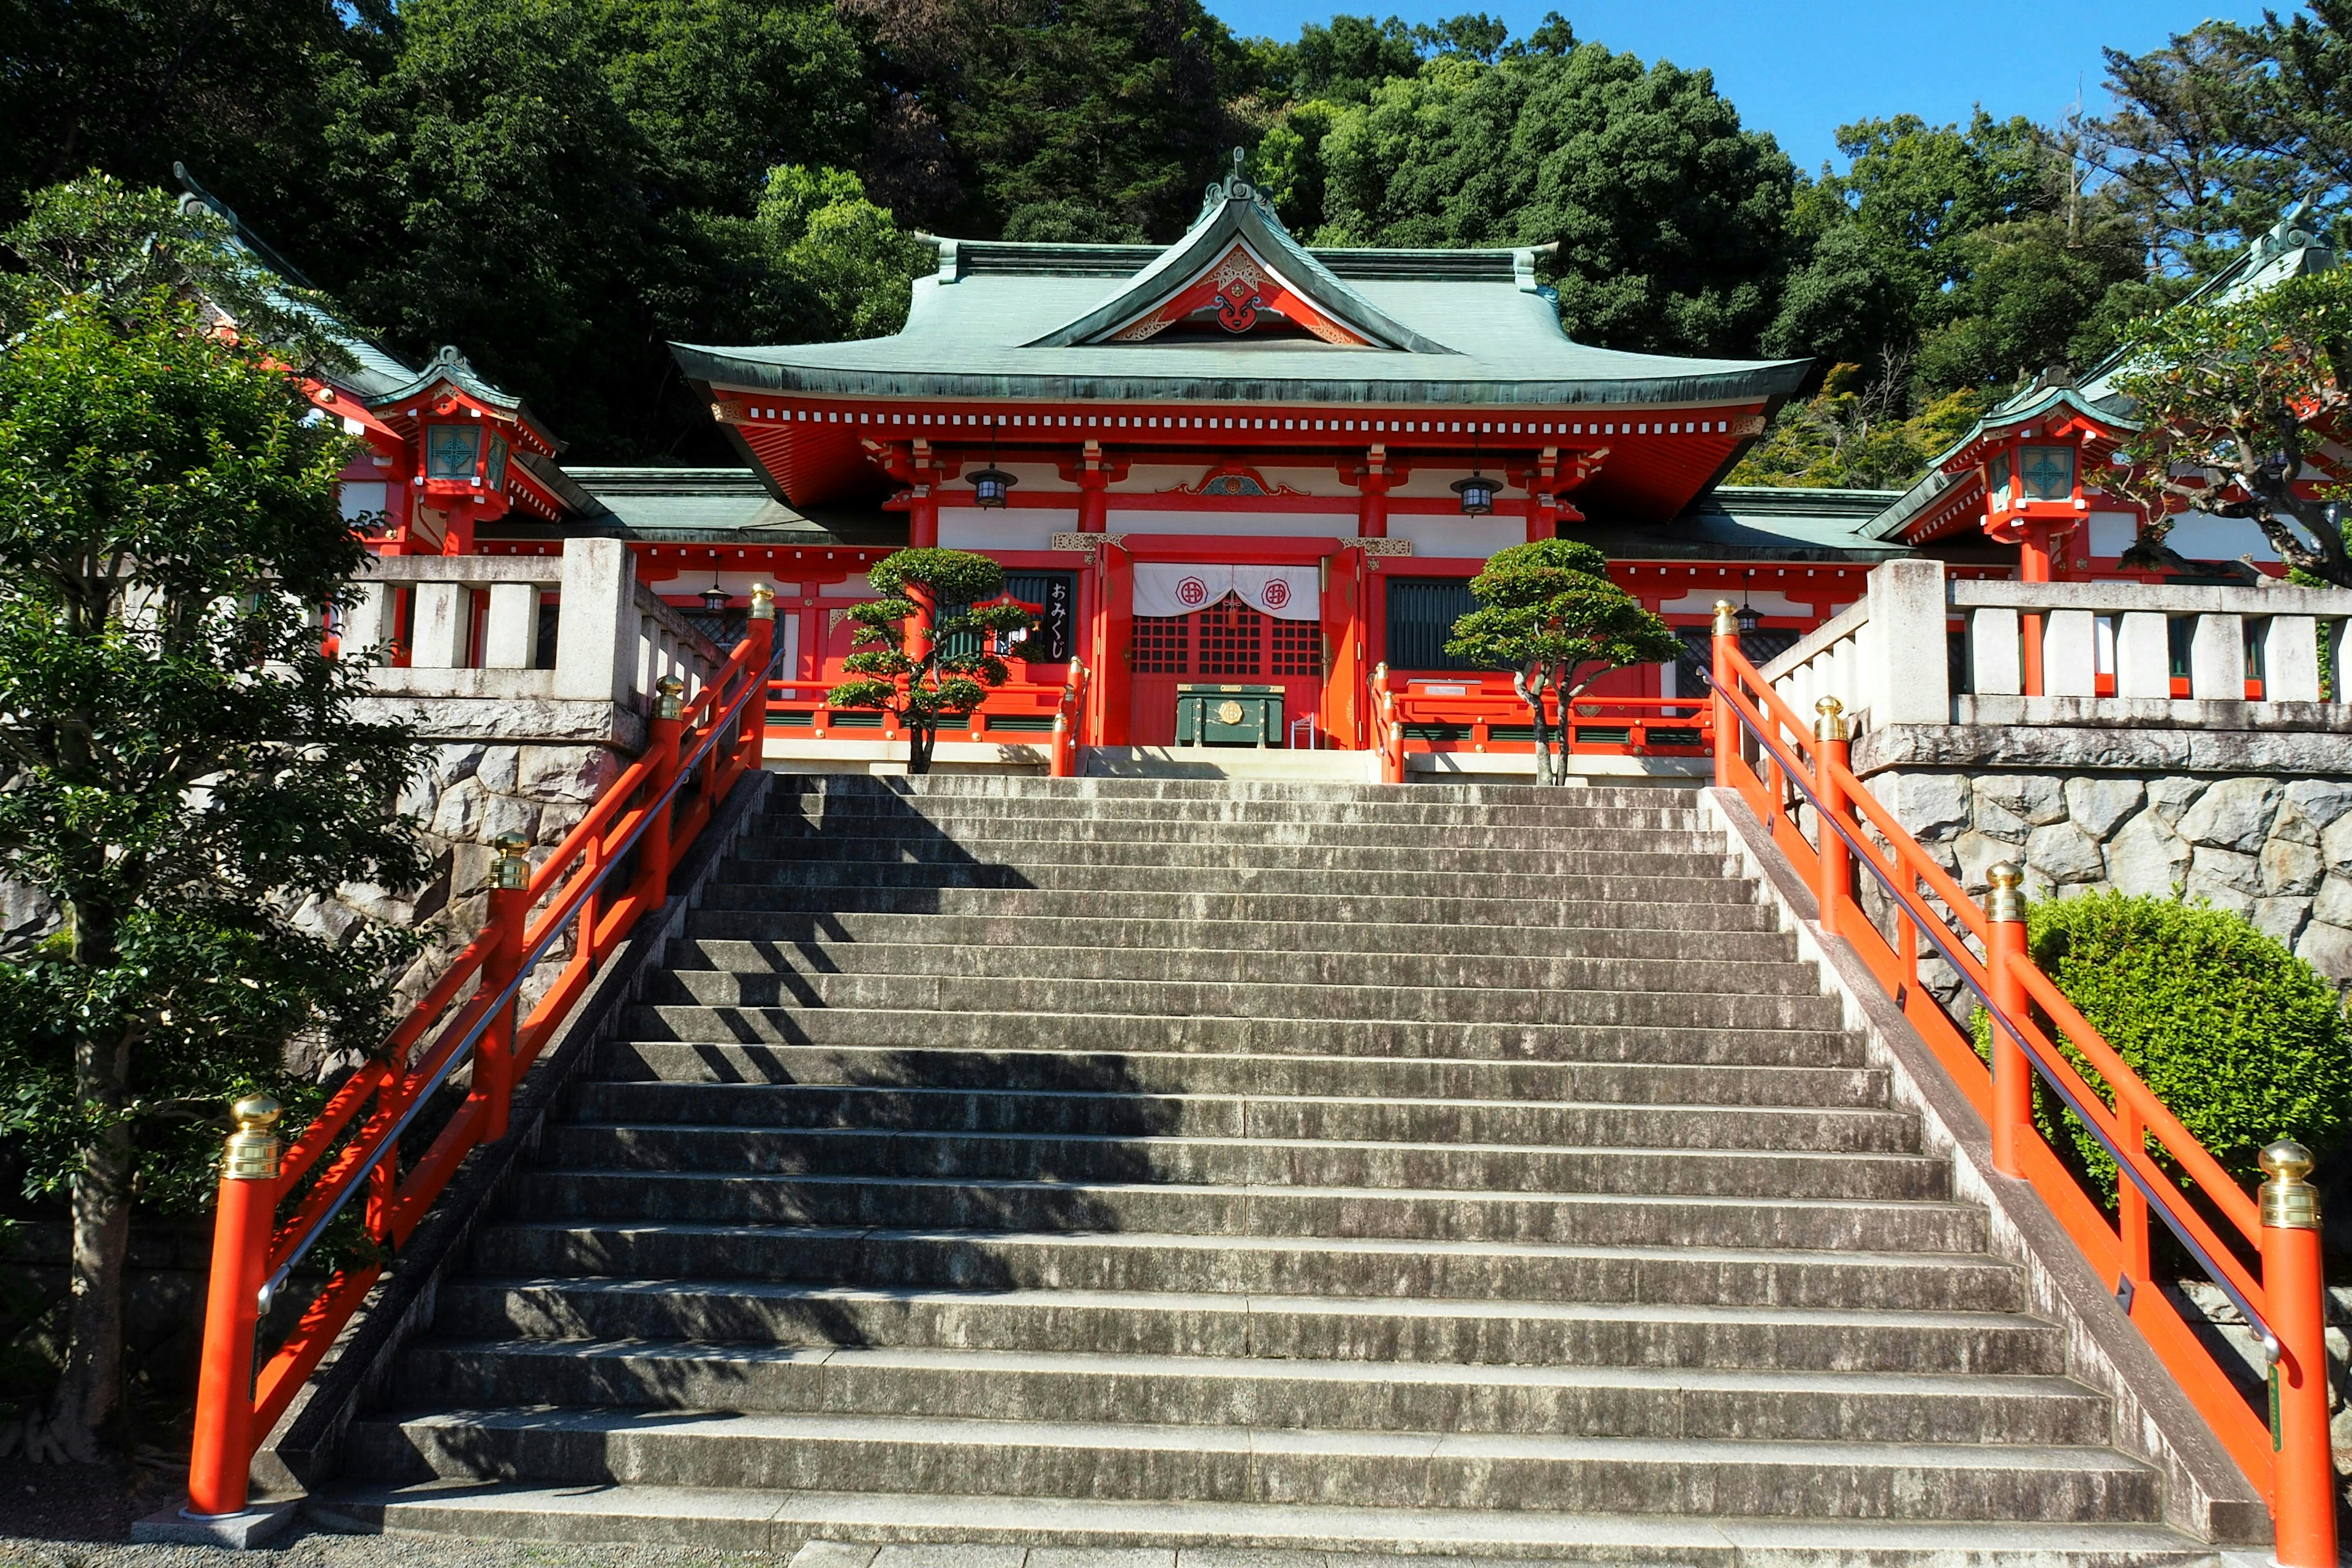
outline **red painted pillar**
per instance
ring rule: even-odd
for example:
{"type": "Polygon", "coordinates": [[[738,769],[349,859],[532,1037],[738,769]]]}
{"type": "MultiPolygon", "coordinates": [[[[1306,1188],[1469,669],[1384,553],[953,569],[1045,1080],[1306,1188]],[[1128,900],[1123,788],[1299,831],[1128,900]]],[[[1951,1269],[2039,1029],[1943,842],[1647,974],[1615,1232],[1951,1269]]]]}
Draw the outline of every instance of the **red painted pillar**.
{"type": "MultiPolygon", "coordinates": [[[[2027,960],[2026,901],[2021,890],[2022,872],[2015,864],[2003,862],[1990,868],[1986,910],[1990,923],[1987,957],[1992,998],[1998,1010],[2013,1021],[2023,1021],[2028,1005],[2021,967],[2027,960]]],[[[1996,1024],[1992,1037],[1992,1101],[1991,1131],[1994,1166],[2001,1174],[2023,1178],[2022,1155],[2034,1133],[2032,1118],[2032,1068],[2021,1041],[1996,1024]]]]}
{"type": "Polygon", "coordinates": [[[751,589],[747,633],[753,649],[747,660],[747,673],[754,684],[744,711],[741,732],[741,768],[754,771],[763,766],[767,708],[771,693],[770,668],[773,660],[776,626],[775,594],[767,584],[755,584],[751,589]]]}
{"type": "Polygon", "coordinates": [[[1387,537],[1389,492],[1392,480],[1386,460],[1385,447],[1375,445],[1370,451],[1358,475],[1359,500],[1359,535],[1367,538],[1387,537]]]}
{"type": "MultiPolygon", "coordinates": [[[[529,903],[530,864],[523,855],[530,841],[520,833],[506,833],[494,841],[499,856],[494,864],[485,932],[492,942],[482,969],[480,984],[484,993],[494,996],[514,980],[520,969],[529,903]]],[[[482,1105],[479,1141],[488,1144],[503,1137],[507,1131],[513,1081],[517,1004],[511,999],[499,1005],[476,1047],[470,1096],[482,1105]]]]}
{"type": "Polygon", "coordinates": [[[278,1165],[283,1147],[274,1130],[282,1108],[268,1096],[239,1100],[233,1110],[239,1128],[226,1142],[220,1180],[205,1318],[186,1512],[200,1519],[241,1513],[249,1500],[248,1474],[253,1447],[253,1368],[258,1305],[279,1190],[278,1165]]]}
{"type": "Polygon", "coordinates": [[[1815,742],[1817,759],[1815,784],[1819,801],[1817,832],[1819,924],[1823,935],[1836,935],[1843,906],[1850,901],[1850,850],[1836,827],[1846,820],[1848,805],[1841,778],[1850,761],[1850,730],[1839,699],[1825,695],[1816,704],[1815,742]]]}
{"type": "Polygon", "coordinates": [[[1078,524],[1081,532],[1098,533],[1106,531],[1108,512],[1107,489],[1109,477],[1099,443],[1091,440],[1086,443],[1077,475],[1079,489],[1078,524]]]}
{"type": "MultiPolygon", "coordinates": [[[[2020,531],[2020,581],[2030,583],[2052,582],[2053,539],[2052,525],[2045,521],[2029,521],[2021,525],[2020,531]]],[[[2021,681],[2025,696],[2039,696],[2044,694],[2043,646],[2043,616],[2037,613],[2028,612],[2020,615],[2021,647],[2021,681]]]]}
{"type": "Polygon", "coordinates": [[[910,546],[914,548],[937,548],[939,542],[939,505],[936,491],[929,484],[917,484],[912,488],[909,509],[910,529],[910,546]]]}
{"type": "Polygon", "coordinates": [[[1372,562],[1359,549],[1342,547],[1326,558],[1327,585],[1321,610],[1321,631],[1328,653],[1318,724],[1335,745],[1359,750],[1365,744],[1361,720],[1366,676],[1363,658],[1365,637],[1364,602],[1377,579],[1372,562]]]}
{"type": "Polygon", "coordinates": [[[1712,641],[1711,700],[1714,737],[1714,784],[1720,788],[1736,788],[1733,759],[1738,755],[1742,733],[1739,722],[1723,694],[1732,689],[1736,679],[1727,651],[1736,650],[1738,632],[1736,608],[1727,600],[1717,601],[1712,641]]]}
{"type": "MultiPolygon", "coordinates": [[[[644,797],[648,805],[660,798],[678,772],[683,731],[683,681],[673,675],[657,682],[657,705],[648,726],[647,755],[653,762],[644,797]]],[[[638,841],[638,867],[634,889],[639,917],[665,902],[671,864],[670,828],[674,801],[653,814],[638,841]]]]}
{"type": "Polygon", "coordinates": [[[2264,1310],[2281,1350],[2271,1370],[2274,1452],[2272,1496],[2277,1562],[2283,1568],[2333,1568],[2337,1562],[2333,1465],[2330,1446],[2320,1215],[2317,1191],[2306,1179],[2314,1163],[2310,1151],[2295,1142],[2281,1141],[2263,1149],[2259,1161],[2267,1179],[2260,1188],[2264,1310]]]}

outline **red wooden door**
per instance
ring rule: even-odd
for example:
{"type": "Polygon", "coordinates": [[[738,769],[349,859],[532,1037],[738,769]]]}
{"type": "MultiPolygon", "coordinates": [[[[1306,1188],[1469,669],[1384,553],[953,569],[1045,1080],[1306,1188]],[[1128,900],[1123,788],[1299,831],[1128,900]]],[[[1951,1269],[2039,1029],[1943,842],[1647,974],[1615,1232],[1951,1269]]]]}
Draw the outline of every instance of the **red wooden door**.
{"type": "Polygon", "coordinates": [[[1278,685],[1284,689],[1285,725],[1319,712],[1323,671],[1322,627],[1318,620],[1297,621],[1265,616],[1230,594],[1220,602],[1181,617],[1134,617],[1129,649],[1131,681],[1130,734],[1136,745],[1169,745],[1174,741],[1177,687],[1186,684],[1278,685]]]}

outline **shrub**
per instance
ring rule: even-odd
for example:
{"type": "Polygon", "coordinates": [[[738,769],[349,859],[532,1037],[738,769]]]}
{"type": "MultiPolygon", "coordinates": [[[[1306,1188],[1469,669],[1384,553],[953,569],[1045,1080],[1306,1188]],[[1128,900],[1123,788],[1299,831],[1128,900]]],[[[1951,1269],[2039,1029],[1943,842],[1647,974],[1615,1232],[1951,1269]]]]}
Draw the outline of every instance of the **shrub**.
{"type": "MultiPolygon", "coordinates": [[[[2028,914],[2032,958],[2088,1021],[2222,1166],[2245,1184],[2259,1180],[2257,1155],[2263,1145],[2285,1136],[2323,1150],[2335,1142],[2352,1116],[2352,1043],[2335,990],[2310,965],[2233,912],[2168,899],[2106,892],[2038,904],[2028,914]]],[[[2037,1121],[2061,1156],[2074,1155],[2095,1192],[2112,1206],[2117,1174],[2114,1163],[2045,1087],[2037,1083],[2037,1121]]],[[[2061,1040],[2074,1067],[2104,1098],[2105,1081],[2061,1040]]],[[[1990,1040],[1980,1014],[1979,1041],[1990,1040]]]]}

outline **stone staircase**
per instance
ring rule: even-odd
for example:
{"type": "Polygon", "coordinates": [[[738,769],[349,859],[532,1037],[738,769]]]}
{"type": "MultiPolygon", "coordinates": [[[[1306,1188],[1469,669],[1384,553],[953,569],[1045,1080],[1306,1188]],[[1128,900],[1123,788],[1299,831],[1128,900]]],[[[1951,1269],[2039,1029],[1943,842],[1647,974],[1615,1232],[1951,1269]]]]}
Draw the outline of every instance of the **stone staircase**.
{"type": "Polygon", "coordinates": [[[2186,1563],[2212,1558],[2164,1526],[2158,1473],[2108,1447],[2109,1404],[2068,1377],[2061,1331],[2024,1313],[2019,1273],[1985,1254],[1987,1215],[1962,1203],[1775,919],[1679,790],[950,777],[782,779],[507,1203],[401,1368],[398,1404],[353,1428],[344,1487],[311,1508],[347,1527],[781,1547],[807,1538],[1462,1553],[1594,1562],[2186,1563]]]}

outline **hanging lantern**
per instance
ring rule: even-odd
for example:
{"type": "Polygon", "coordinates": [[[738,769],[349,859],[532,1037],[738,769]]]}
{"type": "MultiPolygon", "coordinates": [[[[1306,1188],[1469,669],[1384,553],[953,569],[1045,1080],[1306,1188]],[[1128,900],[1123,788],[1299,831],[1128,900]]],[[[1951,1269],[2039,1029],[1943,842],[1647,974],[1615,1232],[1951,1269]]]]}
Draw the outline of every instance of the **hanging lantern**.
{"type": "Polygon", "coordinates": [[[1016,476],[992,466],[970,475],[976,504],[982,509],[1001,509],[1006,507],[1009,488],[1017,482],[1016,476]]]}
{"type": "Polygon", "coordinates": [[[711,585],[704,590],[699,596],[706,611],[715,616],[721,614],[727,609],[731,602],[732,595],[718,580],[717,569],[714,564],[714,580],[711,585]]]}
{"type": "Polygon", "coordinates": [[[1737,614],[1737,621],[1739,632],[1744,637],[1759,629],[1762,617],[1748,601],[1747,595],[1744,591],[1742,605],[1737,614]]]}
{"type": "Polygon", "coordinates": [[[1475,473],[1472,477],[1456,482],[1451,488],[1458,494],[1460,513],[1468,516],[1488,515],[1493,511],[1496,494],[1501,487],[1500,481],[1475,473]]]}

